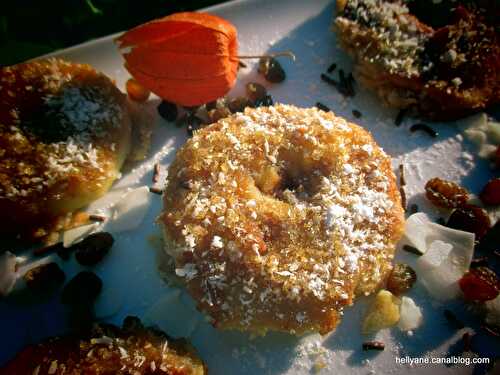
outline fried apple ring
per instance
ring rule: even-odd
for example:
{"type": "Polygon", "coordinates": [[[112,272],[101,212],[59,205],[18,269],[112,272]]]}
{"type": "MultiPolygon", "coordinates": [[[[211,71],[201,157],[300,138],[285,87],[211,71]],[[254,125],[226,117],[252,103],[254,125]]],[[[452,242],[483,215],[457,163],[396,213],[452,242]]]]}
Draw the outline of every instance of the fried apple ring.
{"type": "Polygon", "coordinates": [[[400,195],[396,185],[390,159],[376,144],[369,132],[330,113],[313,108],[303,109],[286,105],[277,105],[272,107],[249,108],[198,131],[178,152],[169,170],[164,198],[164,210],[159,219],[164,228],[165,250],[175,261],[177,275],[181,278],[200,309],[209,314],[215,326],[224,329],[237,329],[263,335],[268,330],[285,331],[298,334],[310,331],[329,332],[337,325],[343,307],[352,304],[355,295],[373,293],[390,269],[396,243],[403,233],[404,219],[400,195]]]}
{"type": "Polygon", "coordinates": [[[130,151],[132,127],[126,98],[109,78],[88,65],[71,63],[58,59],[48,59],[5,67],[0,70],[0,223],[0,235],[13,237],[18,236],[34,239],[44,237],[71,213],[103,195],[119,175],[122,166],[130,151]]]}

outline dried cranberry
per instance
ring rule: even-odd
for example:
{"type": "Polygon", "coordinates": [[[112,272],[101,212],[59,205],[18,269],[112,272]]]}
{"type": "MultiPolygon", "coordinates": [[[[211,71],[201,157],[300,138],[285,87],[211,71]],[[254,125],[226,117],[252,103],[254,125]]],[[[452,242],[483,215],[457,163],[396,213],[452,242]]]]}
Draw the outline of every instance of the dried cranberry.
{"type": "Polygon", "coordinates": [[[436,207],[453,208],[461,206],[465,204],[469,198],[468,191],[457,184],[453,182],[438,178],[433,178],[428,181],[425,186],[426,196],[436,207]]]}
{"type": "Polygon", "coordinates": [[[470,270],[459,280],[459,285],[464,295],[464,298],[469,301],[479,301],[481,302],[491,300],[497,297],[500,291],[500,282],[496,274],[490,269],[486,267],[478,267],[470,270]]]}
{"type": "Polygon", "coordinates": [[[111,234],[106,232],[101,232],[95,233],[87,237],[82,241],[72,246],[75,250],[75,257],[78,262],[83,265],[88,266],[94,265],[101,261],[107,253],[108,253],[114,242],[114,240],[111,234]]]}
{"type": "Polygon", "coordinates": [[[491,227],[491,221],[486,211],[479,207],[472,205],[464,205],[464,206],[456,208],[452,213],[445,225],[451,228],[470,232],[475,234],[476,240],[480,240],[488,231],[491,227]]]}
{"type": "Polygon", "coordinates": [[[500,205],[500,178],[496,178],[489,181],[485,186],[479,196],[482,202],[487,205],[500,205]]]}
{"type": "Polygon", "coordinates": [[[386,288],[395,295],[399,295],[403,294],[409,290],[417,280],[417,276],[415,272],[409,265],[405,264],[398,263],[394,267],[388,279],[386,288]]]}

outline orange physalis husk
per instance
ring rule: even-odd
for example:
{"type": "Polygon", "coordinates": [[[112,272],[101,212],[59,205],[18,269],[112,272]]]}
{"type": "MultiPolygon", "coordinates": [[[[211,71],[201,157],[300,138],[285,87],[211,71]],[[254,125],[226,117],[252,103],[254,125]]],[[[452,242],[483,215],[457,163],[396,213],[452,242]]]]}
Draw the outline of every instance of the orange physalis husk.
{"type": "Polygon", "coordinates": [[[237,56],[238,43],[236,27],[228,21],[216,16],[206,13],[185,12],[175,14],[141,25],[130,30],[116,40],[126,61],[125,66],[131,75],[142,85],[163,99],[184,106],[196,106],[212,101],[225,95],[233,86],[236,80],[239,60],[237,56]]]}

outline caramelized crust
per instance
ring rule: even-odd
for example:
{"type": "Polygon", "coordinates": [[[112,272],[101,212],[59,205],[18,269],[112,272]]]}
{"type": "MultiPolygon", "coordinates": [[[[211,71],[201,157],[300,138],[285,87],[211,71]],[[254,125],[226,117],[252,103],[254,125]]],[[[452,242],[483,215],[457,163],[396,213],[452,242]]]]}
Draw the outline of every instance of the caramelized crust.
{"type": "Polygon", "coordinates": [[[422,8],[429,13],[444,9],[447,13],[442,17],[450,22],[446,25],[439,24],[433,27],[420,21],[417,16],[411,14],[405,1],[369,0],[345,0],[337,2],[339,14],[335,21],[341,46],[354,58],[357,77],[362,84],[374,90],[386,105],[400,109],[412,107],[424,116],[438,120],[452,120],[480,110],[500,102],[500,40],[499,29],[490,21],[487,13],[470,1],[452,1],[434,4],[430,0],[422,8]]]}
{"type": "Polygon", "coordinates": [[[236,114],[198,131],[177,153],[175,160],[170,167],[164,199],[164,211],[160,218],[164,228],[167,253],[175,259],[177,275],[182,278],[201,309],[209,314],[217,327],[244,330],[262,334],[269,330],[287,331],[299,334],[309,331],[329,332],[335,328],[343,306],[350,305],[356,294],[369,294],[375,290],[390,268],[395,246],[403,231],[403,212],[389,157],[379,148],[367,131],[328,112],[283,105],[245,110],[244,114],[236,114]]]}
{"type": "Polygon", "coordinates": [[[105,75],[97,72],[88,65],[75,64],[55,59],[50,59],[1,68],[0,74],[0,223],[0,234],[10,236],[43,237],[62,217],[82,207],[104,194],[116,178],[130,148],[131,122],[128,114],[126,98],[105,75]]]}
{"type": "Polygon", "coordinates": [[[43,375],[47,374],[62,375],[117,375],[134,374],[203,375],[207,373],[204,364],[198,357],[193,348],[183,340],[172,340],[161,332],[143,328],[138,319],[129,317],[125,320],[123,329],[108,325],[98,325],[88,337],[80,338],[70,336],[50,339],[43,343],[25,348],[10,362],[4,367],[0,369],[0,375],[43,375]]]}

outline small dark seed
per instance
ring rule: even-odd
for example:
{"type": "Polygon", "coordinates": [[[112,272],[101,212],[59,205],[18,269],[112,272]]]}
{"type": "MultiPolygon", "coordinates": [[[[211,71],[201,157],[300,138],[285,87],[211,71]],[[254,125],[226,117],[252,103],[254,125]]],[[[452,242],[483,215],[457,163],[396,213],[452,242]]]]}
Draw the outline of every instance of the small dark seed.
{"type": "Polygon", "coordinates": [[[153,171],[152,181],[153,183],[157,183],[159,181],[160,175],[160,165],[159,163],[155,163],[153,171]]]}
{"type": "Polygon", "coordinates": [[[62,292],[61,299],[62,303],[70,305],[90,305],[97,297],[102,289],[102,281],[97,275],[89,271],[83,271],[79,273],[67,283],[62,292]]]}
{"type": "Polygon", "coordinates": [[[408,109],[404,108],[398,112],[398,113],[395,119],[395,124],[396,126],[400,126],[402,122],[408,111],[408,109]]]}
{"type": "Polygon", "coordinates": [[[161,195],[163,194],[163,190],[161,188],[155,187],[149,187],[149,191],[152,193],[156,194],[161,195]]]}
{"type": "Polygon", "coordinates": [[[362,347],[364,351],[373,350],[377,350],[382,351],[385,349],[385,345],[383,342],[377,341],[367,341],[362,344],[362,347]]]}
{"type": "Polygon", "coordinates": [[[98,232],[90,235],[80,242],[72,246],[75,251],[75,258],[81,265],[90,266],[94,265],[100,262],[109,251],[111,248],[114,242],[113,236],[107,232],[98,232]]]}
{"type": "Polygon", "coordinates": [[[177,107],[176,104],[165,101],[162,101],[158,107],[158,112],[162,118],[166,120],[167,121],[171,122],[176,120],[178,113],[177,107]]]}
{"type": "Polygon", "coordinates": [[[413,125],[410,128],[410,132],[420,131],[424,131],[426,133],[430,136],[434,138],[438,137],[438,133],[433,129],[426,124],[422,123],[418,123],[413,125]]]}
{"type": "Polygon", "coordinates": [[[245,62],[239,61],[238,64],[240,68],[247,68],[247,64],[243,63],[245,62]]]}
{"type": "Polygon", "coordinates": [[[252,82],[251,82],[246,85],[246,93],[248,97],[251,101],[255,103],[259,100],[261,100],[267,96],[267,89],[262,85],[258,83],[252,82]]]}
{"type": "Polygon", "coordinates": [[[488,266],[488,259],[485,255],[484,257],[475,258],[471,260],[470,268],[471,266],[471,268],[488,266]]]}
{"type": "Polygon", "coordinates": [[[352,113],[355,118],[360,118],[362,117],[362,113],[358,110],[354,109],[353,111],[352,109],[352,113]]]}
{"type": "Polygon", "coordinates": [[[464,323],[456,317],[456,316],[451,310],[447,309],[446,308],[443,312],[444,315],[447,320],[453,327],[457,329],[461,329],[465,327],[464,323]]]}
{"type": "Polygon", "coordinates": [[[332,110],[329,107],[324,104],[320,102],[316,102],[315,106],[319,109],[326,112],[330,112],[332,110]]]}
{"type": "Polygon", "coordinates": [[[43,264],[33,268],[26,272],[24,279],[28,288],[36,292],[41,292],[48,291],[54,288],[63,283],[65,279],[65,275],[61,268],[59,267],[57,263],[52,262],[50,263],[43,264]]]}
{"type": "Polygon", "coordinates": [[[410,215],[415,213],[419,212],[419,208],[417,204],[412,204],[409,209],[409,211],[410,215]]]}
{"type": "Polygon", "coordinates": [[[61,242],[58,243],[40,248],[35,249],[32,253],[36,256],[40,256],[45,255],[51,253],[60,251],[63,247],[63,243],[61,242]]]}
{"type": "Polygon", "coordinates": [[[414,247],[410,245],[405,245],[401,248],[405,251],[419,256],[420,256],[424,254],[424,253],[415,247],[414,247]]]}
{"type": "Polygon", "coordinates": [[[400,180],[400,186],[405,186],[406,184],[406,182],[404,170],[404,166],[405,165],[401,164],[399,166],[399,171],[400,177],[399,182],[400,180]]]}
{"type": "Polygon", "coordinates": [[[327,72],[327,73],[331,73],[330,74],[337,68],[337,64],[333,63],[328,67],[327,72]]]}

